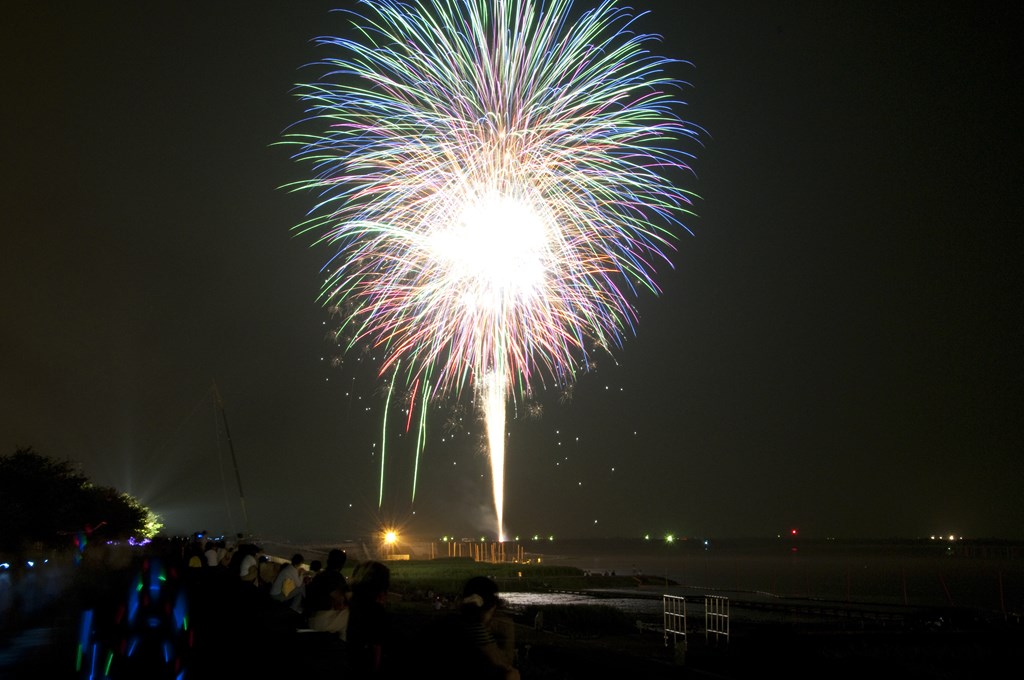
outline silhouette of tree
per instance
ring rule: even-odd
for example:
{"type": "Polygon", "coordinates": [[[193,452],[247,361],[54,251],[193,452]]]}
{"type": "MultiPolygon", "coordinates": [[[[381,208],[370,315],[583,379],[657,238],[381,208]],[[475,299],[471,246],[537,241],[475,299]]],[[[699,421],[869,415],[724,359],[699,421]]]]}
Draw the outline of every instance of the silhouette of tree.
{"type": "Polygon", "coordinates": [[[0,515],[0,550],[17,551],[30,546],[58,549],[71,546],[75,536],[80,532],[94,533],[104,539],[125,540],[131,537],[151,537],[159,527],[156,516],[132,496],[109,487],[96,486],[68,460],[56,460],[42,455],[30,448],[18,448],[14,454],[0,457],[0,497],[2,504],[0,515]]]}

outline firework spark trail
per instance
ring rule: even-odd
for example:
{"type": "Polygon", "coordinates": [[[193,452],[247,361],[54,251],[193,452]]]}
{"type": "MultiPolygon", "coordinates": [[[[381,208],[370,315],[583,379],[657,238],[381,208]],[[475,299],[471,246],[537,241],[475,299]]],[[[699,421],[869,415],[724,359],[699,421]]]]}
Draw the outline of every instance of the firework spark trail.
{"type": "Polygon", "coordinates": [[[699,130],[675,115],[677,82],[664,74],[672,60],[652,55],[645,46],[656,37],[633,31],[634,15],[609,0],[573,19],[572,0],[382,0],[364,3],[368,15],[352,14],[359,39],[324,37],[318,44],[342,54],[320,62],[326,72],[319,82],[297,86],[312,133],[288,132],[284,142],[300,146],[294,158],[312,164],[314,177],[288,186],[315,191],[319,197],[307,220],[294,229],[336,249],[322,293],[325,305],[347,300],[352,310],[343,327],[353,344],[368,342],[386,351],[379,373],[404,371],[408,382],[422,380],[424,395],[458,397],[468,388],[485,403],[499,535],[502,529],[505,401],[526,396],[537,387],[564,386],[588,368],[592,352],[616,350],[638,322],[632,301],[642,289],[659,292],[653,276],[681,231],[694,194],[677,187],[669,175],[690,169],[680,141],[696,142],[699,130]]]}

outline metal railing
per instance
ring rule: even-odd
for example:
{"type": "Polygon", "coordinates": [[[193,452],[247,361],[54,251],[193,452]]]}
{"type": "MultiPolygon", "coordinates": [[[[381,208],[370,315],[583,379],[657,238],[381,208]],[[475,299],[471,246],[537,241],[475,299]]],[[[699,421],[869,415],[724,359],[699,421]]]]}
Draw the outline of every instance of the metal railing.
{"type": "Polygon", "coordinates": [[[669,635],[671,634],[674,645],[678,647],[680,637],[685,647],[687,630],[686,621],[686,601],[683,597],[668,595],[663,595],[664,641],[665,646],[669,646],[669,635]]]}
{"type": "Polygon", "coordinates": [[[729,597],[704,595],[705,613],[705,640],[717,642],[723,641],[727,643],[729,639],[730,629],[729,597]]]}
{"type": "MultiPolygon", "coordinates": [[[[728,643],[730,632],[730,605],[728,597],[705,595],[704,600],[704,617],[705,641],[717,643],[723,642],[728,643]]],[[[663,595],[663,620],[664,642],[665,646],[669,645],[670,635],[675,646],[679,646],[681,638],[684,648],[687,640],[687,622],[686,601],[684,597],[668,595],[663,595]]]]}

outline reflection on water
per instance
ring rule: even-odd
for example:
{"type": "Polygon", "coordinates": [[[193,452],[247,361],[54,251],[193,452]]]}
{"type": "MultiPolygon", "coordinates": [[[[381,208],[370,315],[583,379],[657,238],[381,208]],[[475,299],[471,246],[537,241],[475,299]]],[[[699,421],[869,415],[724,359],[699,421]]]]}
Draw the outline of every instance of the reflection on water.
{"type": "MultiPolygon", "coordinates": [[[[735,540],[679,539],[672,542],[638,539],[590,539],[524,542],[528,562],[575,567],[589,573],[644,576],[646,585],[632,596],[606,598],[562,593],[538,594],[507,593],[506,600],[516,606],[532,603],[531,598],[542,598],[545,604],[612,604],[628,611],[660,610],[662,593],[697,599],[709,594],[748,600],[762,598],[802,598],[841,602],[920,606],[952,606],[1007,613],[1024,612],[1024,547],[1020,543],[962,544],[953,549],[947,542],[930,540],[854,541],[807,540],[790,537],[762,540],[735,540]],[[651,582],[664,578],[667,584],[660,588],[651,582]]],[[[364,559],[360,544],[344,544],[351,559],[364,559]]],[[[429,542],[409,551],[425,559],[432,553],[429,542]]],[[[303,546],[300,551],[309,558],[319,556],[314,546],[303,546]]],[[[297,546],[288,546],[273,554],[290,555],[297,546]]]]}
{"type": "Polygon", "coordinates": [[[598,597],[572,593],[536,593],[512,592],[502,594],[502,598],[507,605],[515,609],[534,606],[569,605],[599,605],[613,607],[629,614],[644,615],[662,615],[662,599],[622,597],[598,597]]]}
{"type": "Polygon", "coordinates": [[[660,578],[679,584],[658,589],[652,585],[644,586],[645,595],[653,590],[689,598],[706,594],[729,595],[746,599],[762,597],[792,598],[915,606],[953,606],[1000,612],[1024,612],[1024,550],[1018,544],[966,545],[953,552],[946,543],[927,540],[845,542],[780,538],[776,540],[719,541],[689,540],[672,543],[635,540],[560,541],[548,546],[548,554],[537,553],[542,564],[572,566],[593,574],[639,575],[660,578]]]}

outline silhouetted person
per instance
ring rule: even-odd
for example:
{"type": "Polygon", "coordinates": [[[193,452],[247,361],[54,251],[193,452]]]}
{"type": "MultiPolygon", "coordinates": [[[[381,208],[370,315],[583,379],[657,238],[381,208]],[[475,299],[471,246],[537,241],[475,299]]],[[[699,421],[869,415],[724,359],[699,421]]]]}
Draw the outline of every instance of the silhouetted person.
{"type": "Polygon", "coordinates": [[[323,569],[323,565],[320,559],[315,559],[310,562],[308,570],[304,576],[304,580],[307,584],[323,569]]]}
{"type": "Polygon", "coordinates": [[[347,560],[347,553],[339,549],[332,549],[328,555],[325,568],[316,574],[306,587],[306,595],[304,610],[308,625],[311,629],[336,633],[341,640],[346,640],[349,617],[349,586],[342,572],[347,560]]]}
{"type": "Polygon", "coordinates": [[[514,664],[515,656],[514,627],[511,621],[497,613],[499,603],[498,586],[492,579],[483,576],[471,577],[465,584],[459,609],[459,627],[454,635],[461,658],[456,658],[450,667],[454,669],[456,677],[477,680],[518,680],[520,675],[514,664]]]}
{"type": "Polygon", "coordinates": [[[242,583],[256,587],[259,585],[259,557],[262,555],[263,549],[253,544],[241,544],[233,556],[230,565],[231,572],[237,576],[242,583]]]}
{"type": "Polygon", "coordinates": [[[381,562],[369,561],[358,565],[353,575],[347,636],[351,668],[354,676],[361,679],[389,677],[391,662],[390,655],[393,636],[390,617],[386,609],[386,604],[390,583],[390,569],[381,562]]]}
{"type": "Polygon", "coordinates": [[[303,600],[305,593],[304,581],[300,571],[304,562],[304,556],[296,552],[289,562],[281,566],[270,588],[269,593],[272,599],[285,605],[298,613],[302,613],[303,600]]]}

